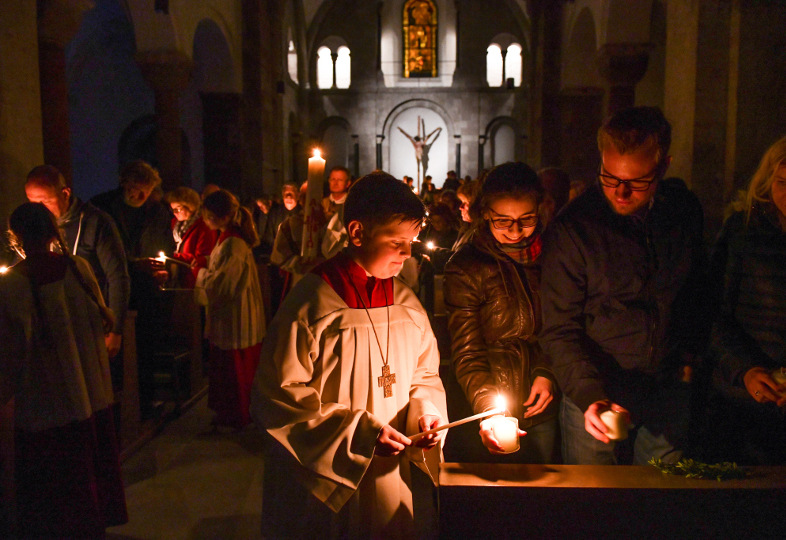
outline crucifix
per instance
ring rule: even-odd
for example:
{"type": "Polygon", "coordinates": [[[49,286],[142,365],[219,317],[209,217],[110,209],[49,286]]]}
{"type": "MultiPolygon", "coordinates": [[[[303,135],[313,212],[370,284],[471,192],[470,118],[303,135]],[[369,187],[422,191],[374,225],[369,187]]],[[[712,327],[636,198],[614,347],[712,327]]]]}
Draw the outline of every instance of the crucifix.
{"type": "Polygon", "coordinates": [[[429,150],[442,131],[441,127],[438,127],[426,135],[425,121],[418,115],[417,135],[412,136],[406,132],[400,127],[398,127],[399,131],[411,142],[414,147],[417,165],[417,187],[418,193],[420,192],[421,180],[425,177],[428,168],[429,150]],[[422,169],[422,177],[421,174],[421,167],[422,169]]]}
{"type": "Polygon", "coordinates": [[[390,367],[386,364],[382,366],[382,376],[378,377],[378,386],[383,387],[384,391],[384,398],[392,397],[392,384],[396,383],[396,375],[390,372],[390,367]]]}

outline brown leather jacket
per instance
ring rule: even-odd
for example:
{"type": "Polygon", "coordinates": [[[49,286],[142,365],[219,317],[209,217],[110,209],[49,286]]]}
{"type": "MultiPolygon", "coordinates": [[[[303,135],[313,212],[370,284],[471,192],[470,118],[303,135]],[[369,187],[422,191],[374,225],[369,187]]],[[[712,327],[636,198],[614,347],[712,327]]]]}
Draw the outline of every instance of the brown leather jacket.
{"type": "Polygon", "coordinates": [[[474,236],[471,242],[461,247],[448,262],[445,269],[444,297],[449,317],[449,328],[451,336],[453,371],[476,414],[494,407],[494,400],[499,392],[506,396],[510,412],[518,418],[522,428],[540,423],[556,414],[558,399],[554,400],[544,412],[532,418],[524,419],[522,403],[528,398],[532,380],[539,375],[549,378],[558,392],[554,377],[544,360],[535,336],[541,324],[539,287],[540,267],[537,263],[526,265],[517,264],[499,250],[489,231],[480,229],[474,236]]]}

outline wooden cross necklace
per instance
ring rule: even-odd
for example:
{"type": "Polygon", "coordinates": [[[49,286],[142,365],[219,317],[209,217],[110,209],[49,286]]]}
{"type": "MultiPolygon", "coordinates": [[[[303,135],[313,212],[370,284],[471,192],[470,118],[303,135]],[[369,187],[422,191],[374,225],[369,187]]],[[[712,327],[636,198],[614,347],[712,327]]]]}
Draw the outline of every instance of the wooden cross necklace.
{"type": "Polygon", "coordinates": [[[378,386],[383,388],[383,398],[393,397],[392,386],[396,381],[396,375],[390,372],[390,368],[388,364],[389,358],[390,329],[389,308],[386,289],[383,282],[382,287],[385,298],[387,321],[387,336],[386,351],[384,355],[382,349],[380,341],[374,323],[367,306],[352,278],[348,276],[349,280],[353,287],[371,323],[372,329],[376,339],[379,348],[383,363],[382,370],[382,376],[378,377],[378,386]]]}

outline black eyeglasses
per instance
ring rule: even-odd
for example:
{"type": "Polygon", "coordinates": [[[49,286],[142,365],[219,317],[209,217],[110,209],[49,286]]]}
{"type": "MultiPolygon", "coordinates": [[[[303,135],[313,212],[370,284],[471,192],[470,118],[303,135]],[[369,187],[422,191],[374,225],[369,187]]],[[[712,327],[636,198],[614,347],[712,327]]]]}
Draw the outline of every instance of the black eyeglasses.
{"type": "Polygon", "coordinates": [[[625,184],[633,191],[645,191],[649,189],[651,185],[661,173],[663,162],[659,161],[656,165],[650,172],[643,176],[637,178],[625,180],[619,178],[604,171],[602,163],[599,168],[598,177],[603,186],[611,188],[616,188],[621,184],[625,184]]]}
{"type": "Polygon", "coordinates": [[[503,218],[489,218],[490,221],[495,229],[500,230],[510,230],[515,222],[518,225],[519,229],[529,228],[537,225],[539,219],[537,215],[530,215],[515,219],[507,217],[503,218]]]}

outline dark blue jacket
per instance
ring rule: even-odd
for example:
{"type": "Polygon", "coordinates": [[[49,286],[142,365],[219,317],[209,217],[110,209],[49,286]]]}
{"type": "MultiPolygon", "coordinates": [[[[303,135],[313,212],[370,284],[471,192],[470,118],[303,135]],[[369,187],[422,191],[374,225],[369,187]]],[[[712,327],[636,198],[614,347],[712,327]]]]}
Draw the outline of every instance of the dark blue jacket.
{"type": "Polygon", "coordinates": [[[614,212],[599,187],[592,187],[566,207],[545,232],[541,260],[543,328],[538,336],[563,392],[583,410],[598,400],[611,399],[626,407],[637,403],[648,389],[678,378],[678,369],[702,350],[708,331],[707,316],[701,313],[706,306],[706,252],[703,242],[703,214],[697,198],[679,180],[662,180],[649,208],[643,216],[621,216],[614,212]]]}

